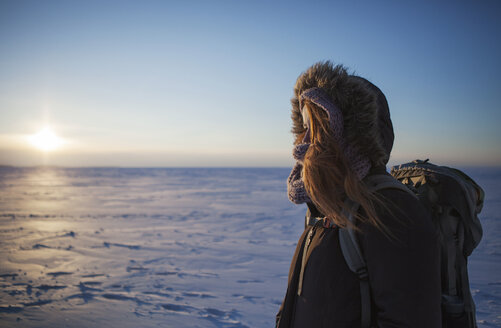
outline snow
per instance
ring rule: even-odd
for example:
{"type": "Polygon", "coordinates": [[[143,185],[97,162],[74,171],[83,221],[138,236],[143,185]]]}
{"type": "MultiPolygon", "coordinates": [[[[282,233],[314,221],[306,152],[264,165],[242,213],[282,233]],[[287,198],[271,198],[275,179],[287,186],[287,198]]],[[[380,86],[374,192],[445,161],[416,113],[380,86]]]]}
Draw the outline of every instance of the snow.
{"type": "MultiPolygon", "coordinates": [[[[273,327],[275,315],[285,293],[289,266],[297,240],[302,231],[305,207],[292,204],[287,200],[285,180],[291,168],[161,168],[157,169],[101,168],[28,168],[0,167],[0,327],[83,327],[98,326],[141,327],[273,327]]],[[[499,326],[501,321],[501,194],[500,190],[501,170],[470,169],[469,173],[486,190],[486,202],[481,217],[484,228],[484,239],[469,259],[471,288],[477,305],[477,318],[480,327],[499,326]]]]}

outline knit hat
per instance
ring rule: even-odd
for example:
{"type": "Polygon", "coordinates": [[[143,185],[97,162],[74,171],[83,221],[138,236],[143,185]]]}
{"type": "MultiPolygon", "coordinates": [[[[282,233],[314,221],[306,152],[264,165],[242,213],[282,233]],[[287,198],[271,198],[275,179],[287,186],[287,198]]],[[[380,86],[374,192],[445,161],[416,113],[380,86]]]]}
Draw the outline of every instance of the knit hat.
{"type": "Polygon", "coordinates": [[[333,66],[331,62],[327,61],[314,64],[298,77],[294,89],[295,96],[291,100],[292,105],[293,133],[299,135],[305,131],[299,106],[299,97],[306,90],[312,88],[320,88],[329,95],[342,112],[344,119],[344,138],[346,142],[356,148],[361,155],[369,158],[373,167],[385,166],[389,159],[394,139],[393,127],[386,98],[379,88],[364,78],[348,74],[346,69],[341,65],[333,66]]]}
{"type": "Polygon", "coordinates": [[[357,76],[351,76],[355,79],[359,79],[361,83],[365,83],[372,91],[376,95],[377,99],[378,117],[378,127],[381,138],[380,142],[383,147],[388,155],[388,160],[387,158],[384,164],[387,163],[393,146],[394,140],[394,132],[389,110],[389,107],[385,96],[381,90],[376,86],[367,80],[361,77],[357,76]]]}

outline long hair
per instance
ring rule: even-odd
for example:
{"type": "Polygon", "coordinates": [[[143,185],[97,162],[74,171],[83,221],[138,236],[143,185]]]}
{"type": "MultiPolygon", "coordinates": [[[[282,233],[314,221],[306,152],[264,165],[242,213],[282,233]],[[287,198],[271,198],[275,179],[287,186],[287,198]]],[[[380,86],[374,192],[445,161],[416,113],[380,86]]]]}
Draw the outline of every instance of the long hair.
{"type": "MultiPolygon", "coordinates": [[[[310,137],[311,143],[305,156],[302,175],[306,190],[315,206],[320,210],[323,215],[340,227],[352,227],[357,230],[350,222],[346,214],[350,214],[350,208],[345,208],[345,201],[346,197],[358,203],[366,215],[360,215],[361,210],[351,213],[357,220],[366,221],[383,231],[390,234],[378,217],[375,208],[375,203],[381,203],[380,199],[373,193],[358,178],[351,168],[339,144],[333,135],[327,113],[306,98],[303,107],[310,119],[310,137]]],[[[304,136],[304,132],[295,139],[297,144],[304,136]]]]}

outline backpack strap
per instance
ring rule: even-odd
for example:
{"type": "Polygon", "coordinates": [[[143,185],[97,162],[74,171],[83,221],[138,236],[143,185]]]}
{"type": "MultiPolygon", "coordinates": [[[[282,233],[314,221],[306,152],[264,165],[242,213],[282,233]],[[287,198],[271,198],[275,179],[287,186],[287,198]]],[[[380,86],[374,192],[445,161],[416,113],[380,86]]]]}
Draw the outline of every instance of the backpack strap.
{"type": "MultiPolygon", "coordinates": [[[[361,328],[369,328],[371,321],[371,305],[370,290],[367,267],[353,229],[346,227],[348,228],[339,229],[339,238],[341,250],[347,264],[351,271],[357,274],[360,283],[361,301],[361,328]]],[[[345,203],[351,210],[348,214],[349,221],[353,224],[355,224],[355,219],[353,215],[359,208],[359,204],[347,199],[345,203]]]]}
{"type": "Polygon", "coordinates": [[[385,189],[396,189],[404,191],[411,195],[417,199],[417,195],[402,183],[390,175],[380,174],[376,175],[372,175],[367,177],[364,181],[371,191],[374,192],[385,189]]]}
{"type": "MultiPolygon", "coordinates": [[[[339,229],[339,238],[341,250],[347,264],[351,271],[357,274],[360,283],[361,301],[361,328],[369,328],[371,323],[371,300],[367,266],[357,238],[354,230],[350,227],[339,229]]],[[[391,176],[382,174],[368,176],[364,181],[372,192],[375,192],[384,189],[398,189],[404,191],[417,198],[413,192],[403,184],[391,176]]],[[[357,212],[360,205],[348,198],[345,202],[345,211],[350,222],[355,225],[355,218],[353,214],[357,212]]]]}

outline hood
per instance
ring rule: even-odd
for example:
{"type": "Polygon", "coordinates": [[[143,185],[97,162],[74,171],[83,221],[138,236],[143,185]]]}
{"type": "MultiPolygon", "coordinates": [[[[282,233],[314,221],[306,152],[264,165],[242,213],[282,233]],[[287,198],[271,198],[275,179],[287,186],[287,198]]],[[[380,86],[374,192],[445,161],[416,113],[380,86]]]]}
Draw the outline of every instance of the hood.
{"type": "Polygon", "coordinates": [[[293,123],[292,132],[297,136],[304,132],[302,116],[299,109],[299,96],[305,90],[315,87],[321,88],[332,97],[332,101],[338,106],[343,114],[344,122],[344,137],[346,141],[360,152],[360,154],[369,158],[374,167],[386,165],[389,159],[394,139],[394,133],[387,101],[385,96],[378,87],[362,77],[348,74],[346,69],[341,65],[333,66],[331,62],[327,61],[314,64],[298,77],[294,89],[294,96],[291,100],[292,106],[292,117],[293,123]]]}

